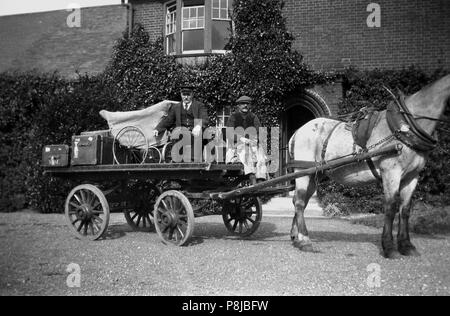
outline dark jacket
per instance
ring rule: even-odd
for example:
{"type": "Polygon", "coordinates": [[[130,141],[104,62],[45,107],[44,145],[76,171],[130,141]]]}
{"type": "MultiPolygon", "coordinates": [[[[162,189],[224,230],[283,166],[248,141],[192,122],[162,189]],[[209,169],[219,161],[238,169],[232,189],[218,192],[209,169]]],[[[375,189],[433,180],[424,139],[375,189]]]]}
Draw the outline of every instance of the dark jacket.
{"type": "MultiPolygon", "coordinates": [[[[159,123],[155,129],[160,133],[162,133],[169,129],[169,130],[173,128],[182,126],[181,122],[181,118],[182,102],[173,104],[168,112],[168,115],[159,123]]],[[[209,122],[208,115],[207,111],[204,105],[200,101],[193,100],[191,106],[192,112],[195,119],[202,119],[203,128],[207,127],[209,122]]],[[[193,128],[193,126],[189,128],[193,128]]]]}
{"type": "Polygon", "coordinates": [[[248,128],[249,127],[255,127],[257,131],[261,126],[259,118],[253,113],[249,111],[248,113],[244,115],[239,111],[235,111],[237,112],[232,113],[229,118],[227,122],[227,127],[231,127],[235,128],[240,127],[244,128],[244,130],[248,128]]]}
{"type": "MultiPolygon", "coordinates": [[[[245,130],[250,127],[252,127],[256,128],[257,135],[256,135],[258,138],[259,134],[259,129],[261,125],[260,121],[257,115],[249,111],[248,113],[244,115],[239,111],[235,111],[237,112],[232,113],[227,122],[226,126],[229,128],[234,128],[241,127],[245,130]]],[[[231,134],[227,133],[227,138],[230,143],[234,143],[236,141],[231,138],[231,134]]]]}

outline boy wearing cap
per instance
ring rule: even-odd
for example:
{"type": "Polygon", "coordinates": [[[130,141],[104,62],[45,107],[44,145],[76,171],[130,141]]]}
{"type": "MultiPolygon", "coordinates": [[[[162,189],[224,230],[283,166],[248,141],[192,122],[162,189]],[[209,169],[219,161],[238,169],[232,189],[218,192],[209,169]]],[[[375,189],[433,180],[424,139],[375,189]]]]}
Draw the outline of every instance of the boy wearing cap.
{"type": "Polygon", "coordinates": [[[247,176],[248,174],[252,184],[256,183],[258,179],[266,179],[267,171],[266,162],[266,158],[262,150],[257,141],[258,137],[258,132],[261,125],[260,121],[257,115],[250,111],[251,98],[247,96],[242,96],[236,101],[238,110],[231,114],[226,125],[227,125],[227,137],[229,147],[227,151],[226,160],[227,163],[239,160],[244,166],[244,171],[247,176]],[[254,128],[256,135],[252,135],[249,138],[244,137],[248,135],[239,135],[236,143],[235,136],[238,134],[236,128],[242,128],[243,131],[254,128]],[[230,128],[233,131],[228,131],[230,128]]]}

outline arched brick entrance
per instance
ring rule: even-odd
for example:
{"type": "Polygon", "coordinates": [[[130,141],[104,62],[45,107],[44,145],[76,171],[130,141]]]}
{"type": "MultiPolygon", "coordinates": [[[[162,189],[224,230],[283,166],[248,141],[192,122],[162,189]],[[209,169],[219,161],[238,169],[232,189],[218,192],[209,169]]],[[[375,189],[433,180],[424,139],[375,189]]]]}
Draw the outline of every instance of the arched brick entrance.
{"type": "Polygon", "coordinates": [[[308,89],[303,91],[302,93],[287,100],[284,113],[282,114],[280,128],[281,137],[280,148],[280,174],[286,174],[286,165],[288,162],[288,143],[291,137],[295,132],[299,128],[309,121],[318,117],[323,117],[332,115],[330,109],[322,97],[317,92],[308,89]]]}

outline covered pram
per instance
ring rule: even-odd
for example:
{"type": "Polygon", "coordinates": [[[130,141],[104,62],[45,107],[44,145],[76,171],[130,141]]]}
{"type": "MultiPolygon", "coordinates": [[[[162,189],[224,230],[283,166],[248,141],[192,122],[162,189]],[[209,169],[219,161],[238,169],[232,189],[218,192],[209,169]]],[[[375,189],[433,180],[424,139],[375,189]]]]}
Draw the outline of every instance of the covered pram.
{"type": "Polygon", "coordinates": [[[167,133],[157,137],[152,133],[158,124],[167,114],[173,104],[178,102],[166,100],[141,110],[118,112],[111,112],[104,110],[100,111],[100,115],[107,121],[111,133],[114,137],[114,144],[113,149],[115,162],[119,164],[153,162],[160,162],[165,156],[165,146],[168,142],[168,138],[167,133]]]}

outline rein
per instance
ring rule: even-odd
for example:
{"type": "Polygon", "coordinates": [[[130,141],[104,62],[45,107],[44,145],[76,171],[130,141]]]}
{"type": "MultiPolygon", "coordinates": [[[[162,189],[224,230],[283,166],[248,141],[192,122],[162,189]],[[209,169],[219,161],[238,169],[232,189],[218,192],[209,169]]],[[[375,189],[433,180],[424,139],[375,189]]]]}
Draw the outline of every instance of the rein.
{"type": "Polygon", "coordinates": [[[424,119],[433,121],[437,121],[442,123],[449,124],[450,126],[450,120],[439,119],[426,116],[415,116],[412,114],[407,112],[401,111],[399,112],[406,115],[407,115],[413,118],[414,119],[421,120],[419,119],[424,119]]]}

